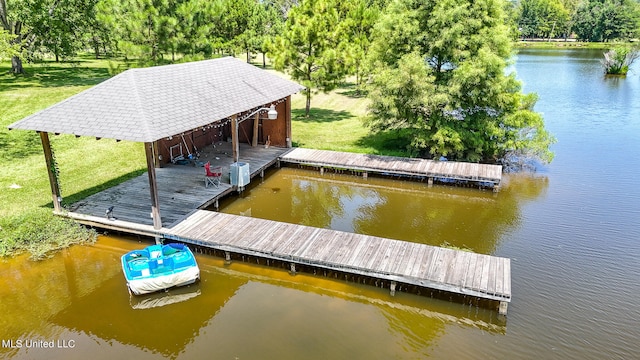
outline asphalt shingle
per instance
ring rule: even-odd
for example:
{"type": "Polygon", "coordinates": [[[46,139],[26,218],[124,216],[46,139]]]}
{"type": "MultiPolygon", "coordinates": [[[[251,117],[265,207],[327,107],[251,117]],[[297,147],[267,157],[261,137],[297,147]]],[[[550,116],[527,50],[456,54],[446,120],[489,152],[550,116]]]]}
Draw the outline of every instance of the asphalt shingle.
{"type": "Polygon", "coordinates": [[[20,129],[143,142],[151,142],[191,130],[248,110],[274,102],[304,89],[301,85],[231,57],[211,60],[128,70],[97,85],[10,125],[8,129],[20,129]]]}

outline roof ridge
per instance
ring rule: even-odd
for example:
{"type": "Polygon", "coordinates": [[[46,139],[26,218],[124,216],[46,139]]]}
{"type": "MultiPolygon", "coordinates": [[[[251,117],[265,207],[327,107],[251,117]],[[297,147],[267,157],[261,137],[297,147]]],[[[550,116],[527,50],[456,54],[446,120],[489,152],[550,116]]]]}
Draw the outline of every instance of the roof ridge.
{"type": "MultiPolygon", "coordinates": [[[[153,119],[149,117],[145,108],[144,104],[142,100],[137,81],[136,74],[138,71],[129,72],[128,80],[131,87],[133,91],[133,95],[135,96],[136,107],[138,111],[138,114],[143,121],[142,122],[144,129],[142,129],[146,138],[152,138],[153,134],[152,129],[150,129],[151,124],[153,123],[153,119]]],[[[137,68],[135,69],[129,69],[131,70],[146,69],[144,68],[137,68]]],[[[130,70],[124,71],[126,72],[130,70]]]]}

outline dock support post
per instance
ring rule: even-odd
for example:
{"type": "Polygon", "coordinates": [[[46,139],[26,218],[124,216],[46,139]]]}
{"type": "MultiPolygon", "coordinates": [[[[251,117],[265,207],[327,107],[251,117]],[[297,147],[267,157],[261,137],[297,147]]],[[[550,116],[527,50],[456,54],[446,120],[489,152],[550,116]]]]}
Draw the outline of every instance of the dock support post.
{"type": "MultiPolygon", "coordinates": [[[[162,224],[160,212],[159,207],[159,200],[155,168],[155,161],[153,157],[154,151],[152,142],[146,142],[144,144],[147,163],[147,170],[149,183],[150,187],[151,209],[151,215],[153,222],[154,230],[159,230],[162,228],[162,224]]],[[[155,240],[156,244],[161,244],[162,242],[160,235],[156,235],[155,240]]]]}
{"type": "Polygon", "coordinates": [[[228,265],[231,261],[230,252],[226,251],[225,252],[225,261],[228,265]]]}
{"type": "Polygon", "coordinates": [[[323,175],[324,173],[324,168],[322,167],[320,167],[320,175],[323,175]]]}
{"type": "Polygon", "coordinates": [[[264,178],[264,169],[262,169],[260,173],[260,176],[263,180],[264,178]]]}
{"type": "Polygon", "coordinates": [[[393,296],[395,295],[396,287],[397,283],[395,281],[391,281],[390,288],[390,295],[393,296]]]}
{"type": "Polygon", "coordinates": [[[290,263],[290,268],[292,275],[296,273],[296,267],[295,263],[290,263]]]}
{"type": "Polygon", "coordinates": [[[217,212],[219,209],[219,200],[220,199],[216,198],[215,203],[215,205],[214,205],[216,209],[217,212]]]}
{"type": "Polygon", "coordinates": [[[52,195],[52,200],[55,212],[62,212],[61,200],[62,201],[58,179],[57,169],[55,161],[53,157],[53,152],[50,143],[49,137],[47,132],[38,132],[40,136],[45,158],[50,183],[50,187],[52,195]]]}
{"type": "Polygon", "coordinates": [[[368,174],[365,170],[362,175],[363,179],[367,179],[368,178],[368,174]]]}
{"type": "Polygon", "coordinates": [[[429,177],[428,180],[428,185],[429,187],[433,186],[433,177],[429,177]]]}
{"type": "Polygon", "coordinates": [[[507,313],[508,306],[508,302],[504,301],[501,301],[499,305],[499,315],[506,315],[507,313]]]}
{"type": "Polygon", "coordinates": [[[493,188],[493,192],[496,193],[500,192],[499,191],[499,186],[498,184],[494,184],[493,188]]]}

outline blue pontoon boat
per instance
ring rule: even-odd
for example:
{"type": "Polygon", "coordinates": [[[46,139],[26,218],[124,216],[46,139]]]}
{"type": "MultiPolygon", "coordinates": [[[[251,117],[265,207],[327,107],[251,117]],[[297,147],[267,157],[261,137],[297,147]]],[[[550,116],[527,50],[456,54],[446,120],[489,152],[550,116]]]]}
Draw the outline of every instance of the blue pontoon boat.
{"type": "Polygon", "coordinates": [[[153,245],[141,250],[133,250],[122,256],[122,266],[129,290],[133,293],[137,295],[149,293],[167,289],[173,287],[191,284],[199,279],[200,272],[194,256],[190,249],[183,244],[177,243],[172,243],[165,245],[153,245]]]}

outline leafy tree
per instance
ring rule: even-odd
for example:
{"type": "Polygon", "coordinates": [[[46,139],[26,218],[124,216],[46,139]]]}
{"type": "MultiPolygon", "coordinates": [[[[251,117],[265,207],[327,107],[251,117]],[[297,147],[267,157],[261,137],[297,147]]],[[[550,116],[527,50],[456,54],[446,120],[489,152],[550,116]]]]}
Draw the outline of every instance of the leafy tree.
{"type": "Polygon", "coordinates": [[[14,56],[19,56],[20,52],[21,44],[14,42],[15,37],[14,35],[1,28],[0,29],[0,61],[11,58],[14,56]]]}
{"type": "Polygon", "coordinates": [[[518,22],[519,28],[523,37],[549,38],[563,36],[567,37],[570,29],[570,21],[571,17],[569,12],[560,0],[522,0],[519,4],[519,15],[518,22]]]}
{"type": "Polygon", "coordinates": [[[308,118],[312,88],[328,91],[334,89],[343,78],[346,70],[343,54],[338,50],[342,39],[342,34],[338,31],[339,17],[336,0],[302,0],[300,4],[290,9],[283,34],[275,39],[269,48],[274,60],[275,69],[286,70],[294,80],[301,82],[305,87],[306,101],[305,114],[308,118]]]}
{"type": "Polygon", "coordinates": [[[225,36],[232,53],[236,49],[246,52],[246,61],[250,63],[250,53],[262,50],[265,37],[266,36],[273,21],[273,13],[269,13],[270,4],[258,2],[255,0],[227,0],[222,22],[226,31],[225,36]]]}
{"type": "Polygon", "coordinates": [[[348,5],[345,12],[345,17],[340,24],[341,31],[346,35],[345,47],[341,50],[347,55],[346,59],[350,74],[356,75],[356,84],[359,90],[363,76],[368,72],[365,60],[369,50],[374,26],[380,15],[380,10],[376,5],[369,4],[367,0],[357,0],[343,3],[343,6],[348,5]]]}
{"type": "Polygon", "coordinates": [[[89,32],[94,23],[95,13],[94,9],[98,0],[70,0],[66,1],[53,2],[48,8],[48,12],[46,16],[41,16],[31,20],[31,32],[34,37],[33,46],[38,46],[45,51],[54,54],[56,61],[59,61],[61,57],[71,57],[84,48],[83,40],[85,33],[89,32]]]}
{"type": "Polygon", "coordinates": [[[269,50],[269,45],[277,36],[283,32],[285,23],[285,19],[276,4],[265,2],[261,2],[261,4],[264,8],[263,12],[264,16],[262,20],[259,36],[260,51],[262,52],[263,69],[266,67],[266,54],[269,50]]]}
{"type": "Polygon", "coordinates": [[[629,0],[587,0],[578,7],[576,12],[573,29],[577,36],[580,40],[591,41],[627,40],[638,36],[638,31],[640,23],[640,6],[637,1],[629,0]]]}
{"type": "Polygon", "coordinates": [[[542,116],[532,111],[536,96],[521,94],[521,86],[513,74],[505,75],[507,60],[511,54],[511,45],[500,2],[495,0],[442,0],[438,1],[396,0],[388,6],[376,28],[372,54],[376,70],[373,75],[370,96],[371,101],[369,125],[374,132],[392,132],[405,140],[409,149],[414,153],[436,157],[443,156],[457,160],[494,162],[512,158],[507,155],[534,156],[546,162],[553,158],[548,146],[555,140],[545,129],[542,116]]]}
{"type": "MultiPolygon", "coordinates": [[[[89,18],[93,13],[92,9],[95,5],[95,0],[69,0],[65,1],[47,0],[17,0],[11,2],[11,7],[7,6],[7,0],[0,0],[0,23],[3,29],[14,36],[12,40],[13,44],[21,44],[21,50],[33,54],[36,50],[41,49],[54,53],[56,57],[72,55],[82,46],[82,42],[77,40],[82,38],[91,22],[89,18]]],[[[23,73],[21,56],[14,54],[12,58],[12,73],[23,73]]]]}

